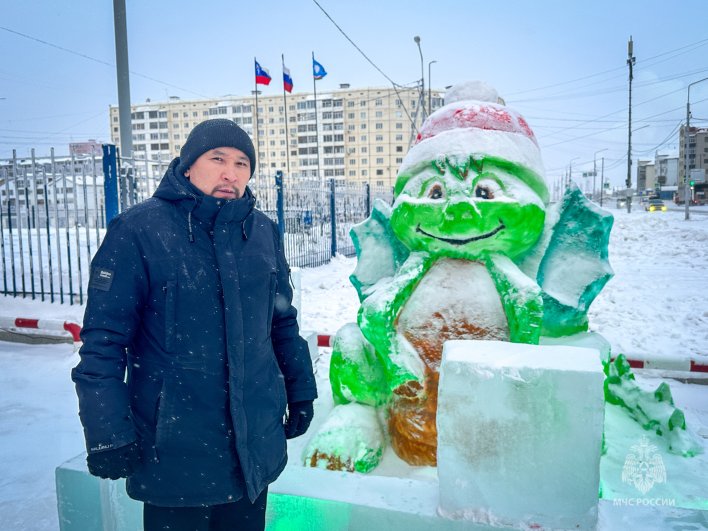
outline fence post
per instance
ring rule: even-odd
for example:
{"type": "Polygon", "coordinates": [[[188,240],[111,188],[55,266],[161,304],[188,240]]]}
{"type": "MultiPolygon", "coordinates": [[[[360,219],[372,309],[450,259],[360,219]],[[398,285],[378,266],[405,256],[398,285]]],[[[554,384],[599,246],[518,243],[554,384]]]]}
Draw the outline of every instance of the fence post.
{"type": "Polygon", "coordinates": [[[366,218],[370,217],[371,211],[371,196],[370,185],[367,181],[365,184],[364,182],[365,190],[365,206],[366,218]]]}
{"type": "Polygon", "coordinates": [[[105,215],[107,224],[119,213],[117,163],[116,152],[116,146],[112,144],[102,144],[103,158],[104,190],[105,202],[105,215]]]}
{"type": "Polygon", "coordinates": [[[337,253],[336,210],[336,192],[335,179],[331,178],[330,181],[330,208],[331,230],[331,256],[334,257],[337,253]]]}
{"type": "Polygon", "coordinates": [[[285,224],[284,201],[283,175],[282,171],[278,170],[275,174],[275,178],[277,195],[277,199],[276,203],[278,223],[278,228],[281,239],[284,243],[285,233],[285,224]]]}

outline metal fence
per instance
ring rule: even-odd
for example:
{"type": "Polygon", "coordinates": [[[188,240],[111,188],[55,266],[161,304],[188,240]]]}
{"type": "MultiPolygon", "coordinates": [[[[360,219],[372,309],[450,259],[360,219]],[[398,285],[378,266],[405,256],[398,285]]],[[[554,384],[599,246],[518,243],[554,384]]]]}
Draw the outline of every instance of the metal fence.
{"type": "MultiPolygon", "coordinates": [[[[106,183],[113,183],[102,155],[57,157],[53,149],[48,157],[36,157],[33,149],[30,157],[0,160],[0,233],[1,289],[3,294],[70,304],[84,304],[91,259],[105,235],[106,219],[106,183]]],[[[355,250],[349,234],[350,228],[368,217],[373,199],[379,198],[391,203],[392,189],[330,179],[278,176],[255,175],[249,184],[257,199],[257,207],[277,222],[284,239],[286,255],[291,266],[310,267],[326,264],[335,254],[353,255],[355,250]]],[[[169,165],[167,160],[119,159],[115,194],[119,196],[119,211],[151,196],[159,183],[159,177],[169,165]]]]}

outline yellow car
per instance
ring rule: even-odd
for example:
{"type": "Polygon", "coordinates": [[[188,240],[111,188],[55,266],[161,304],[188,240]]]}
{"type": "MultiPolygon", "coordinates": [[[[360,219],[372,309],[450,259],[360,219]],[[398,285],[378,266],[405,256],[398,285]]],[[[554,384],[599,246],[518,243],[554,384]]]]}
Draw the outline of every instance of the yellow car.
{"type": "Polygon", "coordinates": [[[661,199],[652,199],[647,203],[645,205],[645,210],[650,212],[659,211],[663,212],[667,211],[667,207],[661,199]]]}

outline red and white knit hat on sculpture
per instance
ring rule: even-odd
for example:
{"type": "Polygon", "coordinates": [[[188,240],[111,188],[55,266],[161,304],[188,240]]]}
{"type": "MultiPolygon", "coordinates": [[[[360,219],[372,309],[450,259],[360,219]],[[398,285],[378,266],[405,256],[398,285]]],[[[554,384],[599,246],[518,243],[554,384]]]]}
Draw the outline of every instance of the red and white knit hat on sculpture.
{"type": "Polygon", "coordinates": [[[472,81],[455,86],[448,90],[445,96],[446,105],[429,116],[421,127],[415,143],[405,158],[399,171],[399,175],[410,171],[420,164],[445,157],[448,161],[467,160],[471,155],[475,158],[489,156],[506,160],[522,166],[535,173],[542,179],[544,170],[539,148],[534,134],[525,119],[515,111],[505,106],[504,102],[498,95],[497,91],[485,83],[478,81],[472,81]]]}

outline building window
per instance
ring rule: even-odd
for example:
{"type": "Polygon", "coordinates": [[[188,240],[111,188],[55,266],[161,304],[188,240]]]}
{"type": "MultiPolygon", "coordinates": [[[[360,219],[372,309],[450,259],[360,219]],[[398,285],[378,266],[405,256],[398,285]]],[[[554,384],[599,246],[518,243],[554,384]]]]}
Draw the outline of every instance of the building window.
{"type": "Polygon", "coordinates": [[[378,130],[384,129],[383,128],[383,123],[378,122],[375,124],[375,128],[378,130]]]}
{"type": "Polygon", "coordinates": [[[383,153],[384,149],[383,146],[377,146],[376,148],[376,152],[379,153],[383,153]]]}
{"type": "Polygon", "coordinates": [[[384,159],[381,157],[377,158],[376,159],[376,164],[382,164],[384,163],[384,159]]]}
{"type": "Polygon", "coordinates": [[[401,129],[403,128],[403,124],[401,123],[396,123],[396,129],[401,129]]]}
{"type": "Polygon", "coordinates": [[[376,175],[378,176],[382,176],[383,174],[383,169],[377,169],[376,171],[376,175]]]}

